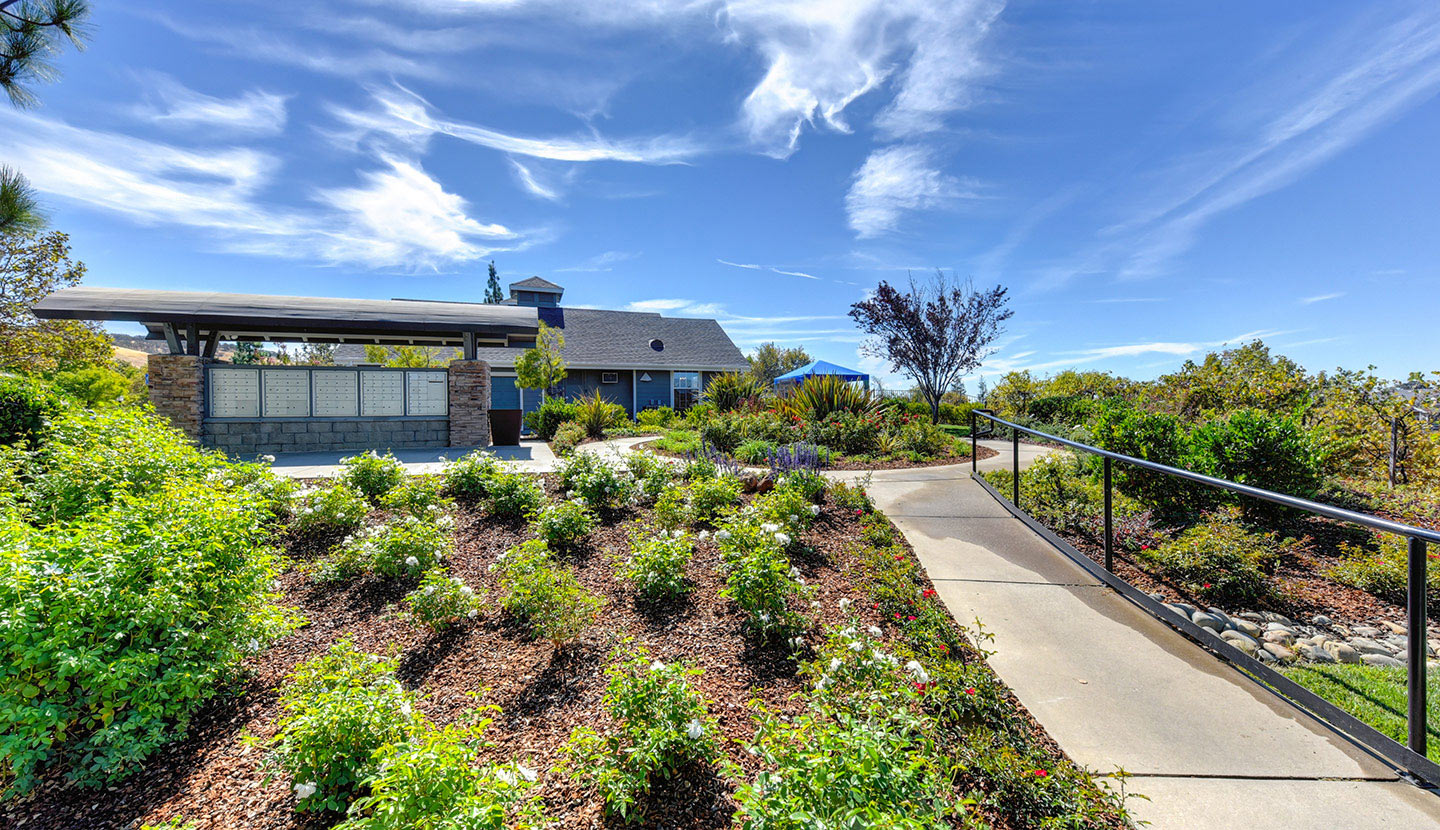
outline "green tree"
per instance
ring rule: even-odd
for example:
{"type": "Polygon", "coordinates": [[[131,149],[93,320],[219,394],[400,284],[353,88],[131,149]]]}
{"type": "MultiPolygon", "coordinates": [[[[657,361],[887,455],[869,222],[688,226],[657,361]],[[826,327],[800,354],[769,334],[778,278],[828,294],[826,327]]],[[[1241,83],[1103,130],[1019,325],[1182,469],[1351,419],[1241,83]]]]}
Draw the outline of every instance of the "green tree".
{"type": "Polygon", "coordinates": [[[1156,392],[1164,406],[1184,418],[1195,419],[1243,408],[1256,408],[1277,414],[1303,413],[1313,402],[1318,384],[1295,361],[1280,355],[1273,355],[1263,341],[1257,340],[1237,348],[1208,354],[1202,362],[1186,361],[1179,372],[1158,378],[1156,392]]]}
{"type": "Polygon", "coordinates": [[[541,321],[535,347],[528,350],[516,361],[517,386],[526,389],[539,389],[543,399],[548,395],[548,391],[564,380],[567,374],[563,357],[564,337],[560,330],[541,321]]]}
{"type": "Polygon", "coordinates": [[[489,263],[488,270],[488,278],[486,290],[484,297],[484,303],[489,304],[498,304],[503,302],[504,298],[502,293],[497,271],[493,260],[489,263]]]}
{"type": "MultiPolygon", "coordinates": [[[[88,0],[0,0],[0,85],[14,106],[24,109],[33,106],[39,101],[30,88],[33,83],[50,80],[57,75],[52,60],[67,40],[77,48],[83,48],[84,24],[89,14],[88,0]]],[[[45,223],[29,183],[18,171],[0,165],[0,235],[40,229],[45,223]]]]}
{"type": "Polygon", "coordinates": [[[335,365],[334,359],[337,346],[333,344],[317,343],[305,343],[300,348],[296,362],[311,365],[335,365]]]}
{"type": "Polygon", "coordinates": [[[231,361],[236,364],[255,364],[261,362],[261,350],[259,344],[253,341],[238,341],[231,361]]]}
{"type": "Polygon", "coordinates": [[[84,264],[71,260],[67,234],[59,232],[39,233],[25,232],[0,235],[0,368],[25,373],[47,373],[109,363],[113,358],[113,343],[98,324],[69,320],[40,320],[31,312],[32,307],[47,295],[61,288],[79,285],[87,271],[84,264]]]}
{"type": "Polygon", "coordinates": [[[751,372],[767,389],[772,386],[776,378],[807,365],[814,360],[802,347],[780,348],[775,342],[766,342],[757,347],[752,355],[747,356],[751,372]]]}
{"type": "Polygon", "coordinates": [[[455,350],[447,347],[418,346],[412,345],[393,347],[374,345],[366,345],[365,350],[365,362],[400,368],[432,368],[446,365],[456,354],[455,350]]]}
{"type": "Polygon", "coordinates": [[[15,233],[38,231],[44,227],[45,220],[33,189],[26,178],[16,170],[8,166],[0,165],[0,236],[15,233]]]}

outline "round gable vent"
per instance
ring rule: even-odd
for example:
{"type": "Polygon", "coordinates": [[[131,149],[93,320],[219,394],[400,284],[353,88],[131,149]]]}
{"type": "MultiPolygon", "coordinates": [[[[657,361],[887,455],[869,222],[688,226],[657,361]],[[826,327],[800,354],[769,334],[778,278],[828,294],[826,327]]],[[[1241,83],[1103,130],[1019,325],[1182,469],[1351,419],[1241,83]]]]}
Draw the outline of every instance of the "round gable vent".
{"type": "Polygon", "coordinates": [[[649,344],[650,348],[656,352],[660,352],[664,350],[664,345],[663,341],[657,338],[658,339],[650,339],[649,344]]]}

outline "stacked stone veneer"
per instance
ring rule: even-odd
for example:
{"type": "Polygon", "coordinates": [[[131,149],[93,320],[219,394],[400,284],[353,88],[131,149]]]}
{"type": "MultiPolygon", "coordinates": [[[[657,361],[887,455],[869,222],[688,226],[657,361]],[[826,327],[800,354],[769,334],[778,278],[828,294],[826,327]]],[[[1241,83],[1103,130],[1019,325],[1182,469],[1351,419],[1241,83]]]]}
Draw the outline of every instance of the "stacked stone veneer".
{"type": "Polygon", "coordinates": [[[205,358],[193,355],[154,354],[148,357],[147,366],[151,400],[157,412],[166,417],[179,429],[192,439],[198,441],[203,438],[205,399],[205,358]]]}
{"type": "Polygon", "coordinates": [[[486,446],[490,443],[490,367],[485,360],[455,360],[450,363],[448,371],[449,389],[449,445],[457,447],[486,446]]]}

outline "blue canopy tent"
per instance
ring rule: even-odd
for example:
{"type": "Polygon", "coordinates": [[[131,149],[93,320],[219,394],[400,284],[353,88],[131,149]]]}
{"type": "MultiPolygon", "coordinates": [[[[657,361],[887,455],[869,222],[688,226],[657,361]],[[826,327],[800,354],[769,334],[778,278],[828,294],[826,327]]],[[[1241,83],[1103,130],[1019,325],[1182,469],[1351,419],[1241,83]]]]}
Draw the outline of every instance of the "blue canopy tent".
{"type": "Polygon", "coordinates": [[[803,382],[806,378],[819,375],[832,375],[849,382],[862,382],[867,390],[869,386],[869,374],[859,372],[822,360],[817,360],[801,368],[775,378],[774,384],[777,388],[791,384],[797,385],[803,382]]]}

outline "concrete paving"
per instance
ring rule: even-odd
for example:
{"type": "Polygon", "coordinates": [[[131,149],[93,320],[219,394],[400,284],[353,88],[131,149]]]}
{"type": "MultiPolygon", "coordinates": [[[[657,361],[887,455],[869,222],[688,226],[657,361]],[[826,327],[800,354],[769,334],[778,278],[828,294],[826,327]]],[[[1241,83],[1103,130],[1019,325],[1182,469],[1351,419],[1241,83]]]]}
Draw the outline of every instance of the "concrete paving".
{"type": "MultiPolygon", "coordinates": [[[[869,493],[905,534],[956,620],[973,625],[977,619],[993,637],[990,664],[1061,747],[1077,762],[1103,775],[1121,768],[1132,775],[1126,788],[1150,797],[1129,802],[1134,816],[1156,828],[1414,828],[1440,826],[1440,798],[1400,780],[1392,769],[1287,704],[1120,597],[1052,547],[997,504],[969,475],[969,465],[872,473],[869,493]]],[[[1001,455],[981,462],[982,470],[1010,467],[1009,442],[992,442],[1001,455]]],[[[1022,445],[1022,467],[1048,451],[1022,445]]]]}

